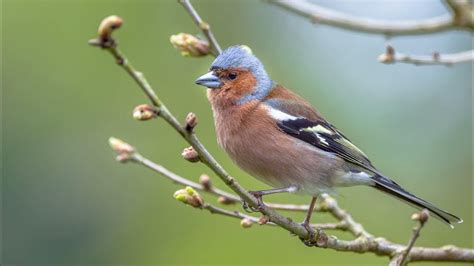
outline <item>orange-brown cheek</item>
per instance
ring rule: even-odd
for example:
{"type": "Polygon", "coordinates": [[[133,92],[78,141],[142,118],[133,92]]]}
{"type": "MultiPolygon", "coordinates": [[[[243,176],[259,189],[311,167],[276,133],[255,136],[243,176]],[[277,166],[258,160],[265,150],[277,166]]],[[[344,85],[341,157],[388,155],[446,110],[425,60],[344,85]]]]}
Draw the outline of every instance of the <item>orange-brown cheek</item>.
{"type": "Polygon", "coordinates": [[[256,79],[249,73],[251,72],[245,72],[247,73],[243,73],[241,77],[235,82],[236,87],[240,89],[239,90],[241,93],[241,95],[245,95],[252,92],[254,89],[256,85],[256,79]]]}
{"type": "Polygon", "coordinates": [[[238,79],[232,82],[228,81],[220,88],[216,89],[208,89],[208,98],[213,105],[218,105],[222,107],[227,106],[233,105],[244,96],[252,92],[256,85],[256,81],[254,77],[249,73],[241,73],[238,79]]]}
{"type": "Polygon", "coordinates": [[[234,102],[239,100],[240,99],[244,96],[252,92],[253,92],[254,88],[255,88],[256,82],[255,78],[249,73],[242,73],[240,77],[235,81],[231,84],[229,84],[231,88],[227,91],[226,92],[226,96],[232,99],[234,102]]]}

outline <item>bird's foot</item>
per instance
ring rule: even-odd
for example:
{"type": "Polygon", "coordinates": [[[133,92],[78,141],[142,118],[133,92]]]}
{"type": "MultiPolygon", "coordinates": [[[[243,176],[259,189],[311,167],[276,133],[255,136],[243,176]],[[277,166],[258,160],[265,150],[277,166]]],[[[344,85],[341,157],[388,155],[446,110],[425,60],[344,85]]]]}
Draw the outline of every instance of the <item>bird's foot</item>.
{"type": "Polygon", "coordinates": [[[311,247],[316,245],[316,239],[315,241],[316,234],[315,230],[314,230],[309,222],[305,219],[300,225],[302,225],[308,232],[308,237],[304,238],[300,237],[300,239],[306,246],[311,247]]]}
{"type": "Polygon", "coordinates": [[[244,210],[251,213],[252,212],[260,212],[264,205],[262,198],[264,194],[260,191],[249,191],[249,193],[253,195],[257,200],[257,207],[250,206],[247,202],[244,201],[243,206],[244,210]]]}

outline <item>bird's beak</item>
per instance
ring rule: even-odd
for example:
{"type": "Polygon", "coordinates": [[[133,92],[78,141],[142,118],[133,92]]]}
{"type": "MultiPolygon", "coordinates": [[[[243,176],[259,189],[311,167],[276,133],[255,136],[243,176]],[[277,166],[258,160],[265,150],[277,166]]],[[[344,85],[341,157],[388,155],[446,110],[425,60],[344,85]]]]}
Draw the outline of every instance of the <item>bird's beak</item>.
{"type": "Polygon", "coordinates": [[[210,88],[219,88],[222,84],[222,83],[217,76],[214,75],[213,71],[211,71],[207,73],[198,78],[195,82],[197,85],[201,85],[210,88]]]}

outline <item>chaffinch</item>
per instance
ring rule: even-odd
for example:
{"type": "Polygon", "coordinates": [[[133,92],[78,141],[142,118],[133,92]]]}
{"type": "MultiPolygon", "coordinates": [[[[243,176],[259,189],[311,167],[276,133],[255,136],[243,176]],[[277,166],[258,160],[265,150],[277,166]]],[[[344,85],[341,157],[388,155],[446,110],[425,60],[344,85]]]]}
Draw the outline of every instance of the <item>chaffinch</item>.
{"type": "Polygon", "coordinates": [[[218,143],[238,166],[275,189],[250,192],[262,203],[262,196],[275,193],[286,192],[299,193],[312,196],[311,204],[303,225],[309,229],[310,218],[317,198],[321,193],[330,193],[337,187],[360,185],[370,186],[395,197],[415,207],[428,209],[438,218],[453,227],[451,223],[462,223],[461,219],[410,193],[376,169],[363,152],[358,148],[336,128],[328,122],[305,100],[293,92],[271,80],[260,60],[245,46],[232,46],[223,51],[212,64],[209,72],[196,80],[196,84],[208,87],[207,95],[212,106],[218,143]]]}

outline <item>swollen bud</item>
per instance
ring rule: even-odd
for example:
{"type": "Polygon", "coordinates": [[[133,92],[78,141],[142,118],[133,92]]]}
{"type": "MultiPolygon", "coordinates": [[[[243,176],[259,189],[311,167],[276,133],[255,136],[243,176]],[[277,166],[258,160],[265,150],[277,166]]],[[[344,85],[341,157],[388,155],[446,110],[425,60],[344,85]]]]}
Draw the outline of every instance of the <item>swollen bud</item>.
{"type": "Polygon", "coordinates": [[[110,146],[115,152],[120,153],[131,153],[135,152],[135,151],[134,147],[120,139],[114,137],[110,137],[109,140],[109,144],[110,146]]]}
{"type": "Polygon", "coordinates": [[[185,121],[185,128],[188,132],[192,132],[195,127],[197,124],[198,120],[196,115],[192,112],[191,112],[187,114],[185,121]]]}
{"type": "Polygon", "coordinates": [[[236,201],[227,197],[223,196],[219,196],[217,200],[220,204],[227,205],[235,204],[236,202],[236,201]]]}
{"type": "Polygon", "coordinates": [[[135,107],[133,111],[133,118],[139,121],[144,121],[149,120],[156,117],[157,116],[157,112],[155,108],[152,106],[148,104],[143,104],[135,107]]]}
{"type": "Polygon", "coordinates": [[[378,60],[379,62],[387,64],[393,63],[395,59],[395,50],[391,45],[387,45],[386,50],[386,52],[380,55],[379,54],[378,60]]]}
{"type": "Polygon", "coordinates": [[[199,183],[203,186],[204,190],[211,190],[212,186],[212,184],[209,176],[205,174],[202,174],[199,178],[199,183]]]}
{"type": "Polygon", "coordinates": [[[184,159],[190,162],[194,162],[193,163],[201,161],[200,160],[199,155],[192,146],[185,148],[181,154],[184,159]]]}
{"type": "Polygon", "coordinates": [[[117,154],[117,158],[116,156],[117,161],[121,162],[125,162],[131,159],[133,154],[135,153],[135,148],[129,144],[117,138],[111,137],[109,139],[109,144],[113,151],[114,150],[117,154]]]}
{"type": "Polygon", "coordinates": [[[208,42],[207,42],[187,33],[179,33],[170,37],[170,41],[174,48],[180,51],[183,56],[199,57],[208,55],[210,52],[210,48],[208,42]]]}
{"type": "Polygon", "coordinates": [[[174,193],[173,197],[179,201],[192,206],[196,208],[198,208],[202,207],[203,203],[204,203],[203,200],[199,194],[192,188],[188,186],[184,189],[179,190],[174,193]]]}
{"type": "Polygon", "coordinates": [[[429,211],[425,209],[423,209],[423,210],[417,213],[414,213],[411,217],[412,220],[418,221],[423,224],[428,220],[429,216],[429,211]]]}
{"type": "Polygon", "coordinates": [[[240,223],[241,227],[245,229],[250,228],[252,225],[253,223],[249,218],[245,218],[241,220],[240,223]]]}
{"type": "Polygon", "coordinates": [[[114,15],[107,17],[103,19],[99,26],[98,31],[99,36],[102,41],[104,42],[110,39],[112,32],[116,29],[120,28],[123,23],[123,19],[118,16],[114,15]]]}

